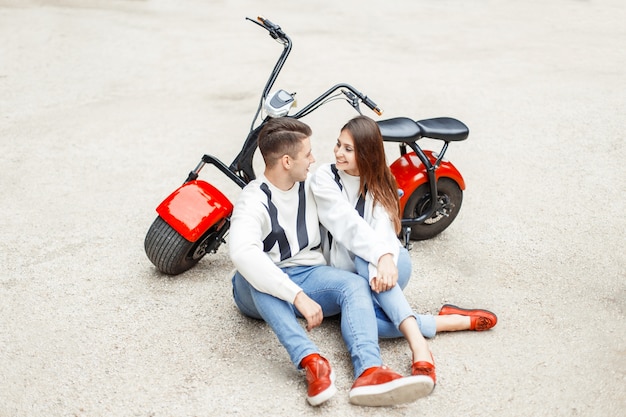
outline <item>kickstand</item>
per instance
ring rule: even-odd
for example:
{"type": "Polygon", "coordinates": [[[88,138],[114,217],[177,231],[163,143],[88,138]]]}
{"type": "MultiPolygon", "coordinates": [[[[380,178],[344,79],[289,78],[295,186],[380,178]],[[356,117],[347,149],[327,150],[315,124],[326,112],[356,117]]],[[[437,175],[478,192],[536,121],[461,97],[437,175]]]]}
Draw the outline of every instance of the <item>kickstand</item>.
{"type": "Polygon", "coordinates": [[[411,228],[407,226],[403,228],[404,236],[403,235],[404,241],[404,246],[407,250],[411,250],[412,248],[412,244],[410,241],[411,228]]]}

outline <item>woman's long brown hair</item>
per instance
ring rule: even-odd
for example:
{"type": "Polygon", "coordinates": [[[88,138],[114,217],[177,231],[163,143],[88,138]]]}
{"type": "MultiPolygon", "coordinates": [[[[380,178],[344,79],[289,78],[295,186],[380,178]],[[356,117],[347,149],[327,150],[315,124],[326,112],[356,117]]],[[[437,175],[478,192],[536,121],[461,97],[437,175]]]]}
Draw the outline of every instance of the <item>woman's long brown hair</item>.
{"type": "Polygon", "coordinates": [[[356,163],[359,171],[360,181],[360,194],[364,196],[367,190],[372,195],[374,204],[379,203],[386,209],[397,233],[400,233],[401,225],[399,214],[399,208],[398,187],[395,179],[387,165],[381,132],[375,121],[365,116],[357,116],[349,121],[340,131],[347,130],[353,138],[356,163]]]}

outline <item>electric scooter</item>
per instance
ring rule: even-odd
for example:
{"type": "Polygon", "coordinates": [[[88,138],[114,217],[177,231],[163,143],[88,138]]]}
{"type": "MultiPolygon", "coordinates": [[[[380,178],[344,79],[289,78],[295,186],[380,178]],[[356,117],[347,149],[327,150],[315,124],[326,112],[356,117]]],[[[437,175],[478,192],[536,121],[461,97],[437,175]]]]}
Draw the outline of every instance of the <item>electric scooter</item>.
{"type": "MultiPolygon", "coordinates": [[[[227,196],[210,183],[198,178],[202,168],[208,164],[212,165],[241,188],[256,178],[252,162],[259,133],[265,122],[273,117],[285,117],[302,118],[331,101],[344,100],[361,115],[360,102],[380,116],[382,112],[374,101],[349,84],[336,84],[294,114],[288,114],[295,103],[295,94],[281,89],[269,94],[292,48],[292,41],[279,26],[262,17],[255,19],[245,18],[268,32],[271,37],[282,45],[283,49],[262,92],[259,104],[249,132],[238,155],[228,166],[213,155],[204,154],[197,165],[188,175],[183,184],[160,203],[156,210],[158,215],[147,232],[144,245],[147,256],[157,269],[166,274],[176,275],[191,269],[208,253],[215,253],[224,241],[229,229],[233,205],[227,196]]],[[[461,207],[465,182],[456,167],[444,158],[449,143],[466,139],[470,133],[468,127],[457,119],[444,117],[414,121],[407,117],[398,117],[377,121],[384,140],[398,144],[401,156],[389,166],[398,184],[402,229],[399,237],[408,248],[411,240],[430,239],[445,230],[455,219],[461,207]],[[422,149],[417,143],[420,138],[440,139],[442,146],[438,152],[422,149]]]]}

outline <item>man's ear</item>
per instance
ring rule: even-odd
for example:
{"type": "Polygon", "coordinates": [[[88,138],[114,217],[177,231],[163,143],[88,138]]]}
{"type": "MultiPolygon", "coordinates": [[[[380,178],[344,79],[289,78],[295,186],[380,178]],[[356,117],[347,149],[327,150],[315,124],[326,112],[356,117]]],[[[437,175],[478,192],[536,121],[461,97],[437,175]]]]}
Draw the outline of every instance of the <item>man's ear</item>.
{"type": "Polygon", "coordinates": [[[291,159],[289,156],[290,155],[284,154],[280,159],[280,161],[282,165],[285,170],[289,170],[290,169],[292,164],[291,159]]]}

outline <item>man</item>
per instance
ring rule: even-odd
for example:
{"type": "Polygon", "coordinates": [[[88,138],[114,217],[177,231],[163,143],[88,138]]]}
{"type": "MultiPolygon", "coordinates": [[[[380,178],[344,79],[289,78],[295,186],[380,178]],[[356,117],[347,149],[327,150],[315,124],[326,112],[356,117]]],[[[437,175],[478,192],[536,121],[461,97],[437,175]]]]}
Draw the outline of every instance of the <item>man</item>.
{"type": "Polygon", "coordinates": [[[236,204],[231,221],[229,245],[231,258],[238,271],[233,278],[234,299],[240,311],[248,316],[266,320],[288,353],[292,362],[300,369],[305,369],[308,386],[307,400],[313,406],[319,405],[331,398],[337,390],[334,384],[335,376],[327,359],[321,356],[319,348],[310,340],[297,318],[304,318],[309,332],[321,324],[324,317],[341,314],[342,335],[351,356],[356,380],[350,391],[350,402],[360,405],[387,406],[413,401],[430,393],[433,387],[433,381],[425,376],[403,377],[382,365],[374,310],[367,282],[352,273],[327,266],[320,250],[319,222],[315,202],[306,180],[309,168],[314,161],[310,143],[311,129],[305,124],[293,118],[270,119],[260,132],[258,143],[266,165],[264,173],[244,188],[236,204]]]}

